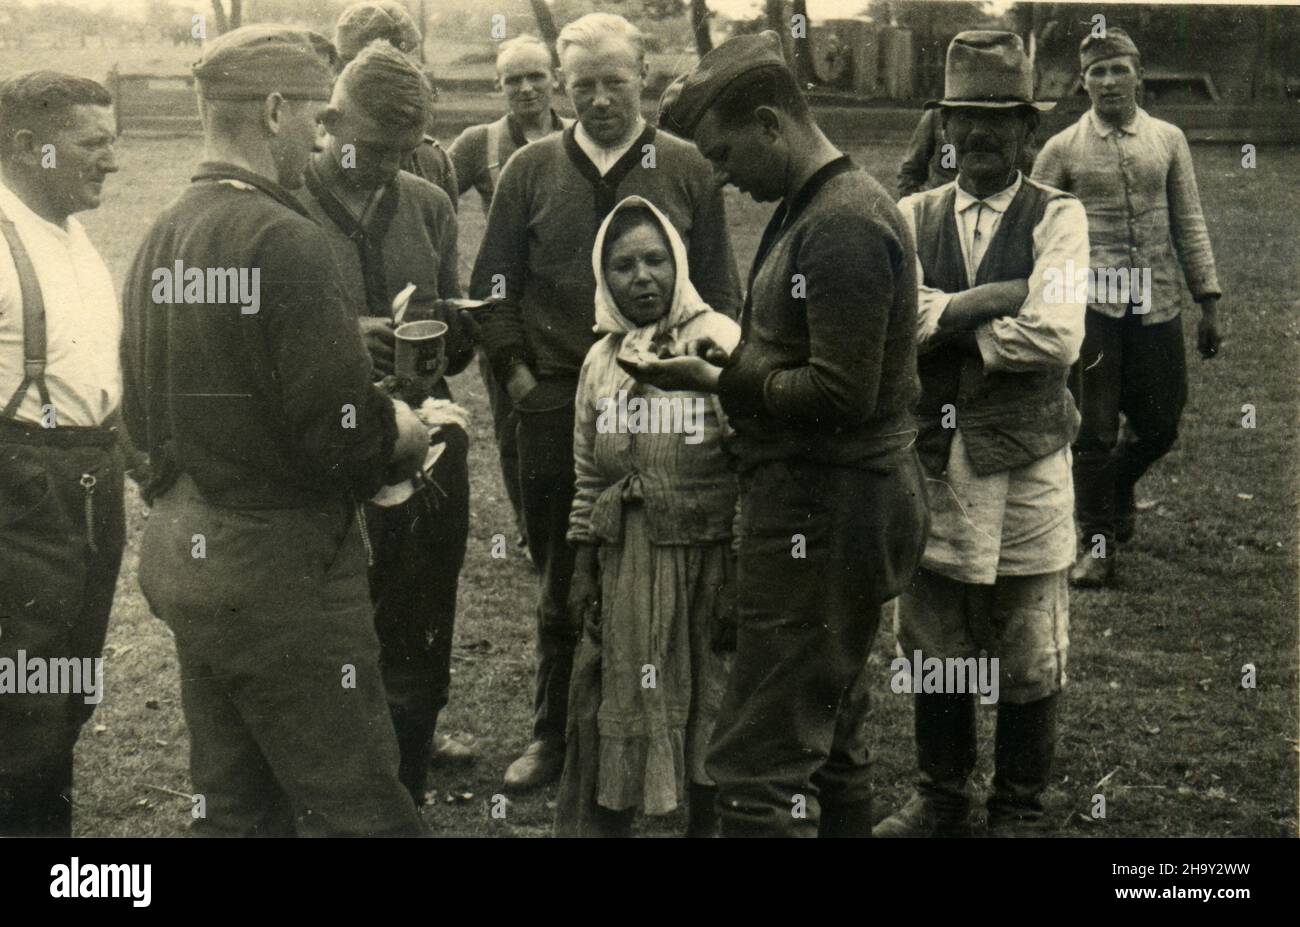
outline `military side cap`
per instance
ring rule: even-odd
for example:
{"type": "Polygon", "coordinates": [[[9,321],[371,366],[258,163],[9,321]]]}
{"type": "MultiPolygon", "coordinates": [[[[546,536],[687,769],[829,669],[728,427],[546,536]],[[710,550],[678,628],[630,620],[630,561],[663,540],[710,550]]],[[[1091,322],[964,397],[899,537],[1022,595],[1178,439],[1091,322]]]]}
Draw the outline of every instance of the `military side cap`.
{"type": "Polygon", "coordinates": [[[688,74],[682,74],[676,78],[666,87],[659,100],[657,111],[657,121],[658,127],[674,134],[681,135],[683,130],[673,121],[672,108],[678,99],[688,74]]]}
{"type": "Polygon", "coordinates": [[[361,2],[348,7],[341,14],[336,24],[334,41],[342,60],[349,61],[356,57],[365,46],[376,40],[387,41],[403,53],[414,53],[422,44],[422,37],[416,22],[402,4],[391,0],[374,0],[374,2],[361,2]]]}
{"type": "MultiPolygon", "coordinates": [[[[702,57],[693,70],[682,78],[675,97],[660,106],[661,122],[670,132],[689,138],[704,115],[726,88],[748,72],[761,68],[786,67],[780,39],[776,32],[770,30],[754,35],[744,35],[731,38],[702,57]]],[[[670,91],[678,84],[675,80],[670,91]]]]}
{"type": "Polygon", "coordinates": [[[208,100],[255,100],[276,92],[288,99],[329,100],[333,81],[331,59],[333,47],[323,36],[313,32],[281,26],[260,24],[242,27],[227,33],[207,44],[200,59],[192,68],[200,95],[208,100]]]}
{"type": "Polygon", "coordinates": [[[1009,108],[1027,106],[1042,111],[1054,109],[1055,103],[1033,101],[1033,68],[1019,36],[1010,32],[991,30],[967,30],[956,35],[950,43],[946,57],[944,99],[925,103],[925,108],[948,107],[1009,108]]]}
{"type": "Polygon", "coordinates": [[[1137,47],[1126,31],[1118,27],[1107,27],[1100,38],[1090,33],[1080,43],[1080,64],[1082,72],[1086,72],[1093,63],[1113,57],[1128,56],[1140,57],[1137,47]]]}

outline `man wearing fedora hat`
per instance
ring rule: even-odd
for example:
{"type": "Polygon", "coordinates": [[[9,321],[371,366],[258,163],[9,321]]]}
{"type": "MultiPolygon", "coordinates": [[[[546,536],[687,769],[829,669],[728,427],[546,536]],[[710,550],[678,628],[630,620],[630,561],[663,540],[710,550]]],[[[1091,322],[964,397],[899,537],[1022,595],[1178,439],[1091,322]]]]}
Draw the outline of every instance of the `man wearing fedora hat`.
{"type": "MultiPolygon", "coordinates": [[[[900,211],[915,231],[919,292],[918,365],[922,387],[917,413],[932,521],[922,566],[903,595],[895,618],[900,654],[908,661],[988,659],[998,680],[994,788],[988,804],[990,832],[1011,834],[1039,824],[1054,749],[1057,696],[1065,680],[1068,613],[1067,572],[1075,556],[1070,448],[1079,418],[1066,381],[1083,339],[1084,297],[1059,299],[1052,278],[1071,265],[1085,268],[1088,257],[1087,219],[1075,197],[1024,178],[1016,166],[1046,104],[1033,102],[1032,70],[1019,37],[1003,31],[967,31],[956,36],[948,48],[944,99],[926,106],[939,109],[945,134],[956,147],[957,180],[901,200],[900,211]]],[[[975,694],[963,683],[951,691],[914,693],[919,783],[910,802],[875,828],[876,836],[960,835],[970,832],[967,783],[976,757],[975,694]]]]}
{"type": "Polygon", "coordinates": [[[1099,289],[1090,300],[1078,374],[1083,422],[1074,448],[1079,520],[1085,549],[1070,578],[1079,587],[1102,587],[1113,581],[1117,546],[1131,539],[1136,515],[1135,485],[1145,472],[1173,446],[1187,391],[1181,311],[1185,298],[1180,276],[1202,310],[1196,335],[1200,356],[1214,359],[1220,347],[1217,308],[1221,293],[1187,140],[1179,128],[1149,115],[1136,104],[1142,73],[1138,48],[1124,29],[1108,27],[1102,35],[1089,34],[1080,45],[1080,72],[1093,105],[1076,123],[1048,140],[1036,164],[1033,178],[1077,195],[1087,211],[1090,225],[1092,276],[1149,272],[1150,285],[1141,298],[1121,287],[1118,298],[1099,289]],[[1128,425],[1120,435],[1119,417],[1122,411],[1128,425]]]}
{"type": "Polygon", "coordinates": [[[710,343],[694,344],[686,356],[637,365],[634,376],[661,388],[715,391],[735,430],[742,489],[739,531],[736,649],[732,672],[705,766],[717,783],[723,835],[868,836],[871,824],[866,727],[868,676],[865,667],[884,603],[903,590],[922,555],[927,519],[911,409],[916,396],[916,277],[914,245],[902,217],[881,186],[833,146],[819,128],[782,56],[778,35],[736,36],[705,56],[661,106],[661,126],[693,141],[720,177],[760,202],[779,201],[751,269],[740,344],[730,355],[710,343]]]}

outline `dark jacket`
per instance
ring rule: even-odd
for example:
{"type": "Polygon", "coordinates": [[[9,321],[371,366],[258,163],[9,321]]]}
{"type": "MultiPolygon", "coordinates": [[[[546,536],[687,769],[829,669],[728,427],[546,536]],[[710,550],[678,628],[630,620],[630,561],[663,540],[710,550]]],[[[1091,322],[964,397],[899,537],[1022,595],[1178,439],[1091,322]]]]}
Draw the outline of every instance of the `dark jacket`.
{"type": "Polygon", "coordinates": [[[124,417],[133,442],[151,453],[152,472],[145,498],[168,489],[181,471],[189,473],[207,500],[215,504],[288,507],[340,496],[370,497],[379,487],[397,434],[392,404],[370,384],[371,365],[351,310],[345,303],[327,239],[288,192],[270,180],[229,164],[202,163],[190,187],[157,218],[136,255],[123,294],[124,417]],[[258,270],[260,307],[249,315],[236,303],[186,300],[157,301],[159,270],[172,271],[178,261],[186,269],[258,270]]]}
{"type": "MultiPolygon", "coordinates": [[[[974,471],[982,475],[1020,467],[1049,454],[1072,442],[1080,420],[1066,383],[1069,368],[1028,372],[985,372],[981,358],[964,352],[960,346],[949,341],[923,354],[918,363],[923,392],[916,412],[920,429],[918,450],[929,473],[944,473],[955,428],[943,427],[944,407],[950,405],[962,432],[974,471]]],[[[1029,278],[1034,266],[1033,233],[1051,199],[1070,195],[1026,180],[1012,201],[984,255],[974,281],[968,281],[954,214],[955,186],[919,198],[914,203],[918,250],[926,285],[952,294],[986,283],[1029,278]]]]}
{"type": "Polygon", "coordinates": [[[868,466],[879,457],[906,446],[916,436],[910,410],[919,390],[916,372],[917,287],[913,240],[894,203],[875,180],[843,156],[820,169],[790,202],[783,202],[767,227],[751,273],[748,297],[742,315],[742,341],[719,379],[720,399],[738,435],[734,448],[744,466],[788,457],[841,466],[868,466]]]}
{"type": "Polygon", "coordinates": [[[598,337],[593,333],[595,285],[591,255],[598,227],[619,200],[636,193],[650,200],[667,215],[688,246],[691,279],[706,304],[734,318],[740,303],[739,282],[721,195],[708,163],[691,144],[648,126],[622,158],[603,177],[576,142],[574,126],[520,148],[510,159],[501,176],[471,280],[470,295],[475,298],[502,298],[502,303],[483,316],[482,343],[502,383],[516,364],[527,364],[539,379],[564,380],[571,398],[585,356],[598,337]]]}

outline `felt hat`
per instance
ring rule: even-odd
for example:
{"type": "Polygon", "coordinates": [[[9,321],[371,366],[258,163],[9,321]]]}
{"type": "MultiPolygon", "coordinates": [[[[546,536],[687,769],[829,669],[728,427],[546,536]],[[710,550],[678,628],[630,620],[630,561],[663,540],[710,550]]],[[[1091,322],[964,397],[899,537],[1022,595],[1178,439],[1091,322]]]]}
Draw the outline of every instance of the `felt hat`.
{"type": "Polygon", "coordinates": [[[1052,110],[1056,103],[1033,101],[1033,70],[1020,37],[1014,33],[991,30],[967,30],[955,36],[949,46],[946,59],[944,99],[925,103],[925,108],[950,107],[1009,108],[1027,106],[1040,111],[1052,110]]]}

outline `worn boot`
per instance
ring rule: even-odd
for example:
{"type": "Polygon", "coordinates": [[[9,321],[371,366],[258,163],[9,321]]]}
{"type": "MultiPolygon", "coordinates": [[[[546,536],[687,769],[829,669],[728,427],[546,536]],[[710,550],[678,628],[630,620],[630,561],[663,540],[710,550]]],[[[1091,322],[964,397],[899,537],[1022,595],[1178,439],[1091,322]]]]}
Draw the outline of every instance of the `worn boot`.
{"type": "Polygon", "coordinates": [[[1079,588],[1102,588],[1113,584],[1117,552],[1116,511],[1116,463],[1113,453],[1107,451],[1080,451],[1075,453],[1073,472],[1077,516],[1082,542],[1082,554],[1071,569],[1070,584],[1079,588]]]}
{"type": "Polygon", "coordinates": [[[915,696],[915,733],[920,776],[917,789],[904,807],[882,821],[871,832],[877,837],[930,836],[969,836],[970,801],[967,781],[976,763],[976,726],[974,697],[967,693],[954,694],[919,694],[915,696]]]}
{"type": "Polygon", "coordinates": [[[845,802],[823,798],[818,833],[818,838],[859,838],[873,836],[872,817],[872,803],[870,797],[854,801],[845,802]]]}
{"type": "Polygon", "coordinates": [[[409,792],[417,808],[423,806],[427,784],[428,772],[433,750],[432,738],[436,723],[436,715],[430,718],[428,712],[389,705],[399,750],[399,779],[409,792]]]}
{"type": "Polygon", "coordinates": [[[719,814],[717,808],[717,790],[715,786],[691,782],[689,786],[688,807],[688,822],[686,836],[690,838],[707,838],[719,836],[719,814]]]}
{"type": "Polygon", "coordinates": [[[1114,517],[1115,539],[1118,543],[1126,543],[1130,541],[1135,533],[1136,515],[1135,485],[1124,481],[1120,480],[1116,487],[1114,507],[1114,517]]]}
{"type": "Polygon", "coordinates": [[[990,836],[1043,836],[1046,832],[1041,795],[1049,784],[1056,739],[1056,726],[1059,698],[1058,694],[1026,704],[999,703],[995,747],[995,773],[992,794],[988,802],[988,832],[990,836]]]}

